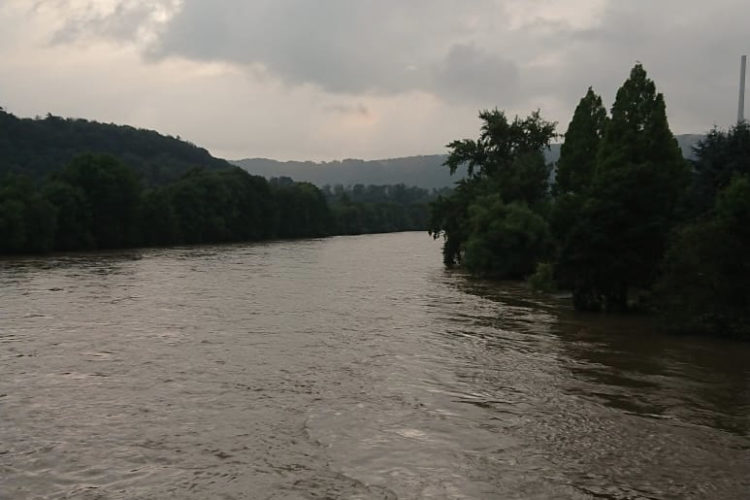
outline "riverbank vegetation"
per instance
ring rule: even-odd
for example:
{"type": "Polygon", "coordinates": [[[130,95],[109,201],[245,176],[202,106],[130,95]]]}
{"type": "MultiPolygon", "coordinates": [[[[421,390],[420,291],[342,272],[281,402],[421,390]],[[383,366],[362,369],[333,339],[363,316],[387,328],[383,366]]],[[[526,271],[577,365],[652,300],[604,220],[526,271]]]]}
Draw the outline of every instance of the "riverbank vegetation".
{"type": "Polygon", "coordinates": [[[750,127],[743,122],[727,131],[713,129],[696,148],[696,160],[685,160],[668,126],[664,98],[638,63],[618,92],[609,114],[591,87],[580,102],[567,129],[555,172],[544,162],[543,151],[555,136],[555,124],[543,120],[538,112],[511,121],[499,110],[480,112],[482,123],[479,138],[452,141],[446,165],[452,172],[465,165],[470,175],[457,182],[453,194],[439,197],[431,206],[430,233],[444,239],[443,256],[446,266],[462,265],[477,276],[502,279],[528,278],[546,288],[570,289],[576,309],[594,311],[625,311],[642,310],[659,312],[675,330],[750,338],[750,127]]]}
{"type": "Polygon", "coordinates": [[[438,192],[401,185],[363,185],[326,187],[322,190],[312,184],[281,177],[269,180],[250,174],[224,160],[212,157],[207,151],[177,137],[165,136],[154,131],[77,119],[66,119],[51,115],[34,119],[19,118],[0,109],[0,254],[28,253],[147,246],[231,242],[414,230],[426,230],[430,203],[438,192]]]}
{"type": "Polygon", "coordinates": [[[358,234],[426,230],[429,218],[429,203],[439,195],[447,193],[451,189],[429,190],[413,186],[409,187],[402,184],[390,185],[370,185],[356,184],[352,186],[344,186],[339,184],[332,187],[328,184],[321,189],[331,209],[337,234],[358,234]]]}
{"type": "Polygon", "coordinates": [[[170,245],[252,241],[280,238],[295,238],[426,229],[428,204],[436,195],[426,190],[397,186],[359,186],[321,190],[309,183],[279,177],[268,181],[236,167],[214,169],[194,168],[172,182],[155,186],[144,186],[136,171],[109,155],[84,154],[76,157],[61,170],[53,173],[40,183],[21,174],[5,174],[0,183],[0,252],[5,254],[170,245]]]}

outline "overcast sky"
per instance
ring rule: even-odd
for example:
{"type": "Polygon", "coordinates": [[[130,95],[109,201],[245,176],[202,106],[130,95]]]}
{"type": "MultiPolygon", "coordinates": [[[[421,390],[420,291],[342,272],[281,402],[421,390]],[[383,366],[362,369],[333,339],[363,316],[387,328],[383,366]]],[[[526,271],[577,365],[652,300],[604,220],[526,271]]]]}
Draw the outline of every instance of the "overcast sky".
{"type": "Polygon", "coordinates": [[[637,60],[641,62],[666,98],[671,128],[676,133],[704,132],[715,124],[726,128],[736,117],[740,54],[750,52],[750,6],[743,0],[143,0],[0,0],[0,106],[19,116],[56,115],[133,125],[179,136],[209,149],[214,155],[230,159],[249,157],[325,160],[348,158],[370,159],[445,152],[445,144],[454,139],[477,136],[479,109],[498,107],[511,115],[525,115],[537,108],[564,133],[575,106],[591,84],[610,107],[615,93],[637,60]]]}

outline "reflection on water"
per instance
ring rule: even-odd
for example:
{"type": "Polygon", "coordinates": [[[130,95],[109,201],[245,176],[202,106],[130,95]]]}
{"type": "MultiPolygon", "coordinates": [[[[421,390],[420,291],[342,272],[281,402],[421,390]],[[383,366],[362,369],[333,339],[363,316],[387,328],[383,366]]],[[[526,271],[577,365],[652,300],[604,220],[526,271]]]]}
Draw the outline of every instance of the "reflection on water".
{"type": "Polygon", "coordinates": [[[442,269],[438,244],[419,232],[287,242],[0,260],[0,498],[600,498],[746,498],[750,487],[750,345],[735,342],[659,335],[646,319],[575,314],[565,301],[530,294],[523,286],[482,282],[442,269]]]}

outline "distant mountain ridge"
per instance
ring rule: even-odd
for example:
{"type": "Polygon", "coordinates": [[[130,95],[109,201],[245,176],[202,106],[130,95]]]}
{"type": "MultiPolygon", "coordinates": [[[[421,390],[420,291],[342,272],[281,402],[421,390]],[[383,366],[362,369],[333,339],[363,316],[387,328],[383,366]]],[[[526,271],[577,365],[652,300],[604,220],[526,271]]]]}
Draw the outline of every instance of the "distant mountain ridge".
{"type": "Polygon", "coordinates": [[[372,185],[385,185],[402,184],[430,189],[451,186],[456,179],[449,174],[448,168],[442,166],[447,155],[425,155],[408,157],[378,160],[347,159],[340,161],[323,162],[319,163],[308,161],[288,161],[284,162],[263,158],[253,158],[230,162],[253,174],[267,177],[289,177],[297,181],[310,182],[320,187],[327,185],[353,185],[357,184],[372,185]]]}
{"type": "MultiPolygon", "coordinates": [[[[19,118],[0,108],[0,173],[22,173],[38,180],[60,169],[78,154],[91,152],[110,154],[135,170],[147,185],[159,185],[174,181],[193,168],[221,169],[236,165],[250,173],[268,178],[287,177],[300,182],[306,181],[321,187],[327,185],[387,185],[402,184],[429,189],[438,189],[451,186],[465,174],[459,171],[452,177],[444,164],[446,154],[427,155],[377,160],[365,160],[349,159],[329,162],[291,161],[284,162],[263,158],[252,158],[230,162],[213,156],[205,149],[176,137],[166,136],[154,131],[123,125],[108,124],[80,119],[63,118],[51,115],[41,119],[19,118]]],[[[692,148],[704,135],[685,134],[676,136],[684,155],[693,158],[692,148]]],[[[560,144],[553,144],[547,154],[547,161],[554,162],[559,158],[560,144]]]]}
{"type": "MultiPolygon", "coordinates": [[[[289,177],[297,181],[310,182],[320,187],[327,185],[351,185],[360,184],[385,185],[402,184],[429,189],[438,189],[451,186],[466,173],[460,172],[451,177],[448,168],[443,165],[448,155],[442,154],[374,160],[347,159],[340,161],[323,162],[301,161],[280,161],[264,158],[253,158],[231,161],[231,163],[240,167],[252,174],[268,178],[279,177],[289,177]]],[[[693,147],[705,136],[698,134],[684,134],[675,136],[684,156],[689,159],[694,159],[693,147]]],[[[560,144],[552,144],[545,156],[548,162],[556,162],[560,154],[560,144]]]]}

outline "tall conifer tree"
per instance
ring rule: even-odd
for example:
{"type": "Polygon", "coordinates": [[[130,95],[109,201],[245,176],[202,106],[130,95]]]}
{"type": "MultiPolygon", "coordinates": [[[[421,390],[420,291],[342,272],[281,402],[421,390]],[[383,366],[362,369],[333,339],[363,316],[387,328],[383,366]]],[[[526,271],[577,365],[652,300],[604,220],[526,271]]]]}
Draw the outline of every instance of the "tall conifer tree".
{"type": "Polygon", "coordinates": [[[677,143],[668,126],[663,96],[659,93],[641,65],[637,64],[632,70],[628,79],[618,91],[598,154],[590,191],[577,222],[572,229],[562,253],[560,265],[570,275],[577,276],[573,294],[577,307],[585,309],[605,308],[612,310],[626,310],[629,306],[633,289],[649,289],[655,280],[664,251],[668,234],[675,222],[676,209],[688,180],[688,170],[677,143]]]}
{"type": "Polygon", "coordinates": [[[602,104],[602,100],[590,87],[576,108],[572,119],[565,134],[565,139],[560,151],[560,157],[557,163],[555,183],[555,189],[557,193],[582,193],[589,185],[594,173],[599,146],[604,133],[607,120],[606,110],[602,104]]]}
{"type": "MultiPolygon", "coordinates": [[[[557,166],[553,191],[555,198],[550,217],[550,227],[559,245],[563,249],[570,245],[568,241],[571,231],[580,220],[581,212],[595,172],[597,155],[607,122],[607,113],[599,97],[590,86],[585,96],[581,99],[565,134],[557,166]]],[[[563,288],[574,286],[580,273],[577,269],[569,269],[562,265],[557,267],[557,279],[563,288]],[[565,272],[571,270],[573,274],[565,272]]]]}

